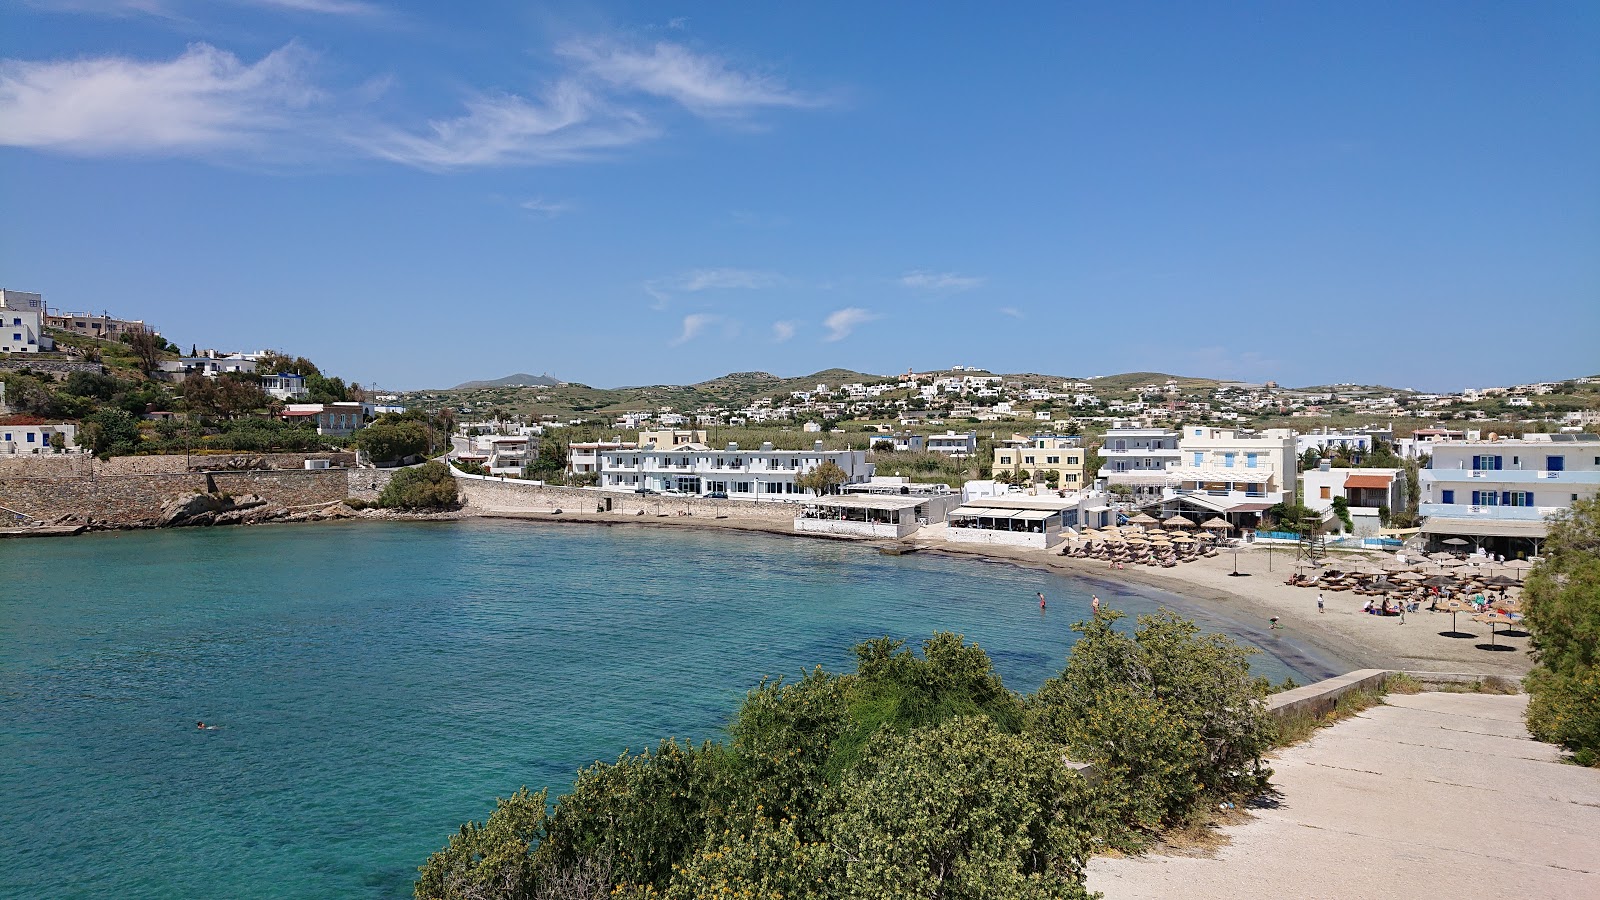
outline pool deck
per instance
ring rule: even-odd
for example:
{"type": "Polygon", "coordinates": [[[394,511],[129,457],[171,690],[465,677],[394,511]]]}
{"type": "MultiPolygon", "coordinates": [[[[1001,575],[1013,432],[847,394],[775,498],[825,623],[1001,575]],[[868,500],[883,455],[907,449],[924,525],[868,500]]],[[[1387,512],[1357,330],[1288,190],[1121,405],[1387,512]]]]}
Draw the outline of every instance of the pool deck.
{"type": "Polygon", "coordinates": [[[1230,842],[1205,856],[1148,855],[1131,858],[1096,858],[1089,865],[1088,886],[1111,900],[1142,898],[1450,898],[1600,898],[1600,771],[1561,763],[1557,748],[1531,740],[1522,722],[1527,696],[1423,693],[1387,696],[1387,703],[1322,731],[1309,741],[1284,751],[1272,761],[1277,795],[1252,811],[1252,820],[1221,829],[1230,842]]]}

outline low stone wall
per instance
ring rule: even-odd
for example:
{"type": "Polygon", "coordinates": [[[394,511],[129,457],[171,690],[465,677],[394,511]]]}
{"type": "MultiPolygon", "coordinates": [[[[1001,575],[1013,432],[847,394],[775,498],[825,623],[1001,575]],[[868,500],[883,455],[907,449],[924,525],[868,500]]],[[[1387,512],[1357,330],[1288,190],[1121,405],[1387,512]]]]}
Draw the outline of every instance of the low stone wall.
{"type": "Polygon", "coordinates": [[[39,519],[50,520],[65,515],[83,521],[124,526],[145,525],[155,519],[167,501],[182,494],[204,491],[238,495],[255,494],[284,506],[299,507],[331,503],[351,496],[346,470],[273,471],[49,477],[45,478],[0,478],[0,505],[39,519]]]}
{"type": "Polygon", "coordinates": [[[104,366],[100,363],[79,360],[38,358],[33,354],[13,354],[0,357],[0,370],[30,370],[51,375],[57,378],[63,378],[74,372],[88,372],[96,374],[104,374],[104,366]]]}
{"type": "Polygon", "coordinates": [[[591,513],[605,510],[605,504],[609,499],[611,512],[625,515],[719,517],[759,520],[792,525],[800,504],[644,495],[537,484],[511,479],[503,480],[455,473],[468,510],[480,512],[550,512],[555,509],[591,513]]]}
{"type": "Polygon", "coordinates": [[[1386,670],[1374,669],[1359,670],[1309,685],[1274,694],[1268,698],[1267,711],[1270,716],[1280,720],[1295,716],[1307,715],[1319,717],[1333,710],[1341,696],[1352,691],[1380,688],[1390,673],[1386,670]]]}
{"type": "Polygon", "coordinates": [[[1048,533],[1006,532],[983,529],[955,528],[948,528],[945,533],[945,539],[950,542],[1021,547],[1039,549],[1047,549],[1060,543],[1064,538],[1060,532],[1048,533]]]}
{"type": "Polygon", "coordinates": [[[916,524],[893,524],[797,517],[793,520],[796,533],[804,533],[882,539],[898,539],[909,535],[917,530],[916,524]]]}
{"type": "Polygon", "coordinates": [[[0,455],[0,477],[44,477],[152,474],[182,474],[187,472],[226,469],[240,464],[255,465],[264,464],[274,470],[303,470],[307,459],[327,459],[333,467],[350,467],[356,464],[355,453],[347,451],[248,453],[190,455],[174,454],[115,457],[102,461],[88,454],[68,453],[0,455]]]}

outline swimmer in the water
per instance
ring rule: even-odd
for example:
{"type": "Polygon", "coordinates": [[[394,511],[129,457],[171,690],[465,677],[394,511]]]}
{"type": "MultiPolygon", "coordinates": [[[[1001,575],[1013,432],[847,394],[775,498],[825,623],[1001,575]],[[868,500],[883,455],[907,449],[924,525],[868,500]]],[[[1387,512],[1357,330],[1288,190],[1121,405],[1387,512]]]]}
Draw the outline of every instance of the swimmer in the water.
{"type": "Polygon", "coordinates": [[[201,730],[205,730],[207,725],[202,721],[197,721],[197,729],[201,730]]]}
{"type": "Polygon", "coordinates": [[[1043,593],[1039,592],[1037,595],[1039,600],[1039,606],[1041,610],[1046,609],[1046,605],[1047,606],[1045,597],[1043,593]]]}

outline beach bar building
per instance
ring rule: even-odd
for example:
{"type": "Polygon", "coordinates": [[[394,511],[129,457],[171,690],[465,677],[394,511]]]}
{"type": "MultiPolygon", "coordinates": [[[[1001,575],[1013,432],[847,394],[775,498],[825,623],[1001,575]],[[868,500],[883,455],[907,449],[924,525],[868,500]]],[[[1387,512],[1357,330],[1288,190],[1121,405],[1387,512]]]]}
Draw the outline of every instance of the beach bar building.
{"type": "Polygon", "coordinates": [[[1064,498],[1043,496],[977,498],[950,512],[945,537],[950,542],[999,545],[1048,549],[1064,540],[1064,530],[1078,525],[1080,500],[1075,494],[1064,498]]]}
{"type": "Polygon", "coordinates": [[[896,539],[904,538],[929,521],[930,506],[937,503],[939,498],[928,496],[874,495],[857,494],[825,497],[808,500],[800,515],[794,519],[795,532],[801,533],[896,539]]]}

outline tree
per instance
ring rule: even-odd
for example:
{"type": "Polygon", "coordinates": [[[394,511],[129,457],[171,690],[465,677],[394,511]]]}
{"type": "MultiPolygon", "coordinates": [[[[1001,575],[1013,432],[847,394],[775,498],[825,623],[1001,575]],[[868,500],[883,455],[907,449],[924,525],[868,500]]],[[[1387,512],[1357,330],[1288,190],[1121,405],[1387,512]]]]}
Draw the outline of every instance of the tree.
{"type": "Polygon", "coordinates": [[[125,410],[109,408],[94,413],[83,420],[80,436],[80,443],[90,448],[91,452],[103,459],[118,455],[131,455],[136,451],[141,437],[137,420],[125,410]]]}
{"type": "Polygon", "coordinates": [[[524,467],[524,477],[550,482],[562,481],[568,465],[568,448],[566,442],[549,435],[545,435],[540,438],[537,453],[534,460],[524,467]]]}
{"type": "Polygon", "coordinates": [[[1060,482],[1061,473],[1057,470],[1050,469],[1037,473],[1041,478],[1045,485],[1051,488],[1057,488],[1060,482]]]}
{"type": "Polygon", "coordinates": [[[1318,469],[1320,465],[1322,457],[1320,449],[1316,447],[1310,447],[1303,454],[1300,461],[1301,471],[1312,471],[1318,469]]]}
{"type": "Polygon", "coordinates": [[[515,898],[525,897],[535,878],[531,851],[542,839],[548,822],[546,789],[532,794],[524,786],[510,797],[497,800],[495,810],[484,823],[468,822],[449,841],[446,847],[432,855],[422,867],[414,888],[417,900],[468,900],[472,898],[498,897],[515,898]]]}
{"type": "Polygon", "coordinates": [[[831,459],[825,461],[796,478],[796,485],[802,489],[809,491],[818,496],[833,493],[838,486],[848,482],[849,476],[831,459]]]}
{"type": "Polygon", "coordinates": [[[415,510],[441,510],[457,508],[460,501],[454,478],[443,463],[431,461],[420,466],[397,470],[379,496],[378,505],[382,507],[415,510]]]}
{"type": "Polygon", "coordinates": [[[146,330],[127,332],[123,336],[138,361],[141,372],[147,376],[151,375],[157,368],[161,353],[165,350],[166,342],[153,332],[146,330]]]}
{"type": "Polygon", "coordinates": [[[1341,496],[1333,498],[1331,505],[1336,516],[1343,524],[1346,530],[1352,532],[1354,531],[1353,521],[1349,511],[1349,503],[1347,498],[1341,496]]]}
{"type": "Polygon", "coordinates": [[[351,440],[354,445],[365,452],[373,462],[394,462],[422,453],[428,449],[429,438],[426,426],[422,422],[385,416],[357,432],[351,440]]]}
{"type": "Polygon", "coordinates": [[[1537,738],[1559,744],[1574,752],[1577,761],[1585,765],[1600,765],[1600,497],[1580,500],[1553,518],[1545,547],[1545,557],[1530,570],[1524,592],[1525,615],[1536,665],[1525,680],[1530,696],[1527,718],[1530,732],[1537,738]]]}

